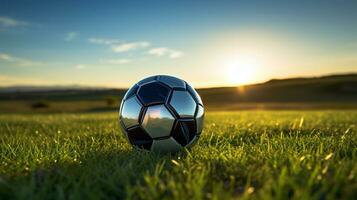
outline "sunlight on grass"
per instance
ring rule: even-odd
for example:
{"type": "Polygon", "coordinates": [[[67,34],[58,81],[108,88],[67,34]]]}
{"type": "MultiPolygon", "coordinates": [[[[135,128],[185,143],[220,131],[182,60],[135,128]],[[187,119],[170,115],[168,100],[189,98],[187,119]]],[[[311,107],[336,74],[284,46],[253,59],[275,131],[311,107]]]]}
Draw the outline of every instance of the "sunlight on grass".
{"type": "Polygon", "coordinates": [[[140,199],[160,199],[164,197],[172,199],[229,199],[234,198],[253,199],[354,199],[357,189],[357,180],[355,175],[357,171],[357,156],[356,111],[247,111],[243,112],[208,112],[205,127],[197,146],[175,155],[162,155],[133,150],[120,132],[116,113],[68,114],[41,114],[29,115],[14,114],[0,115],[0,199],[27,199],[31,197],[37,199],[111,199],[115,198],[140,199]]]}

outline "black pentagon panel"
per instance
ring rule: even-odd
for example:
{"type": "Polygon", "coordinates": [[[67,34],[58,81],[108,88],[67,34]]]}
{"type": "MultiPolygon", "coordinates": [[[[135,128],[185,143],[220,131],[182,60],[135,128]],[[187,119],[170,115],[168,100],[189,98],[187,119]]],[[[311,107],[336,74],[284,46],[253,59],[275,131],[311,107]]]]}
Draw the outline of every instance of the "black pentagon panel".
{"type": "Polygon", "coordinates": [[[185,146],[188,148],[189,148],[196,144],[197,143],[200,136],[198,135],[196,135],[190,142],[190,143],[185,146]]]}
{"type": "Polygon", "coordinates": [[[183,120],[178,120],[172,132],[172,136],[177,142],[183,146],[185,146],[191,142],[194,138],[196,135],[196,128],[194,119],[187,119],[183,120]]]}
{"type": "Polygon", "coordinates": [[[158,76],[150,76],[138,82],[137,84],[140,86],[144,84],[149,83],[149,82],[157,80],[158,76]]]}
{"type": "Polygon", "coordinates": [[[151,82],[144,85],[143,85],[139,88],[138,95],[141,100],[145,106],[149,105],[154,104],[164,103],[168,97],[170,92],[170,88],[158,82],[151,82]]]}
{"type": "Polygon", "coordinates": [[[137,91],[139,87],[136,83],[135,85],[130,88],[129,88],[124,97],[123,100],[125,100],[136,94],[137,91]]]}
{"type": "Polygon", "coordinates": [[[127,135],[129,140],[131,144],[139,148],[143,149],[150,150],[153,140],[141,127],[137,126],[138,127],[134,127],[127,130],[127,135]]]}
{"type": "Polygon", "coordinates": [[[184,85],[186,85],[184,81],[178,78],[172,76],[164,75],[160,75],[158,78],[159,81],[172,88],[180,89],[184,89],[183,90],[187,87],[184,85]]]}
{"type": "Polygon", "coordinates": [[[193,97],[197,103],[203,105],[203,103],[200,96],[199,95],[194,88],[187,83],[186,84],[187,89],[193,97]]]}

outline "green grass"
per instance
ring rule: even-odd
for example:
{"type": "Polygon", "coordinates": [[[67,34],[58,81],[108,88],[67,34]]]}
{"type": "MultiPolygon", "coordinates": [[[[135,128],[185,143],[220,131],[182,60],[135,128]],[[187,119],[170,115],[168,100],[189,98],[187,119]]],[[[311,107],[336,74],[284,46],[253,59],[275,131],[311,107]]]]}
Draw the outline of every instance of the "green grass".
{"type": "Polygon", "coordinates": [[[197,145],[190,149],[175,155],[162,155],[132,150],[120,132],[117,121],[117,113],[65,114],[0,114],[0,199],[96,199],[101,198],[112,199],[116,198],[139,199],[227,199],[235,198],[272,199],[354,199],[357,195],[357,111],[245,111],[243,112],[212,112],[207,114],[205,129],[197,145]]]}

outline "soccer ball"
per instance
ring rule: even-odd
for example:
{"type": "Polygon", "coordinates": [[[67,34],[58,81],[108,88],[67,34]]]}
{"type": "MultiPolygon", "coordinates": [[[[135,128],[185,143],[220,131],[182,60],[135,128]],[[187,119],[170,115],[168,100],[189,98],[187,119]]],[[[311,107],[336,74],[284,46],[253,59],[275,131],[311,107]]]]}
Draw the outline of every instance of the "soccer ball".
{"type": "Polygon", "coordinates": [[[202,101],[196,90],[186,82],[178,78],[165,75],[159,75],[157,76],[151,76],[140,81],[130,88],[126,93],[121,103],[119,114],[119,120],[124,133],[132,145],[137,148],[158,152],[176,152],[184,147],[188,147],[194,144],[198,139],[203,129],[204,113],[204,109],[202,101]]]}

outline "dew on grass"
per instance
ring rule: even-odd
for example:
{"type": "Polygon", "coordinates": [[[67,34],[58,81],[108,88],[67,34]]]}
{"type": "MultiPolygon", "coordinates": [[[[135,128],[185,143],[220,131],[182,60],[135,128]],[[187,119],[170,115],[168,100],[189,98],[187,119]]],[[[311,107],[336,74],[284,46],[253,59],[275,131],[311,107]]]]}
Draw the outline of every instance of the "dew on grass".
{"type": "Polygon", "coordinates": [[[333,155],[333,153],[328,154],[324,159],[327,160],[331,159],[333,155]]]}
{"type": "Polygon", "coordinates": [[[252,194],[254,191],[255,190],[254,187],[248,187],[247,192],[248,194],[252,194]]]}

